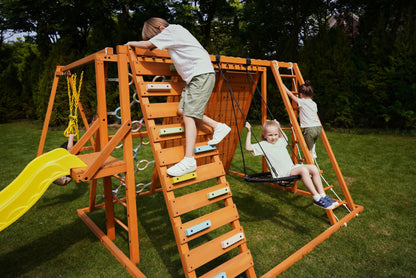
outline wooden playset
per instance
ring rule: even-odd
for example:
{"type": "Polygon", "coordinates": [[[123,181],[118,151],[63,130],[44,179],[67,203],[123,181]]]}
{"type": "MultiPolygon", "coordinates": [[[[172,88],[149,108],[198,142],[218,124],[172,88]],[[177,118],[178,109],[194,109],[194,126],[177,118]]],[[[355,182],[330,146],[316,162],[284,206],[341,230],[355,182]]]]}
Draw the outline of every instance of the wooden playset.
{"type": "MultiPolygon", "coordinates": [[[[206,145],[213,132],[209,127],[199,128],[195,154],[198,166],[195,172],[181,177],[173,178],[166,174],[167,168],[181,160],[184,155],[184,130],[182,121],[176,112],[184,82],[175,71],[167,51],[134,49],[127,46],[117,46],[115,54],[112,48],[107,48],[66,66],[57,66],[37,155],[43,153],[59,79],[71,76],[71,71],[91,63],[95,66],[97,104],[95,119],[90,124],[79,101],[78,109],[86,130],[71,152],[83,161],[88,166],[71,169],[71,177],[78,182],[90,182],[90,195],[88,207],[79,209],[77,214],[133,277],[146,277],[136,265],[140,263],[138,221],[136,197],[162,191],[164,196],[184,271],[186,277],[234,277],[244,273],[248,277],[256,277],[252,256],[246,244],[247,239],[239,220],[238,207],[232,200],[232,186],[226,179],[241,130],[250,107],[253,96],[250,92],[254,91],[259,83],[262,97],[267,101],[267,71],[271,70],[280,90],[282,98],[292,124],[294,136],[298,141],[291,142],[296,151],[299,144],[307,163],[313,163],[300,129],[294,109],[282,86],[284,78],[290,78],[296,86],[304,82],[296,64],[272,61],[219,56],[210,56],[216,71],[216,84],[206,111],[208,116],[231,127],[232,131],[222,142],[215,146],[206,145]],[[148,138],[154,157],[154,168],[151,182],[148,191],[136,193],[133,138],[148,138]],[[111,63],[116,63],[119,98],[120,126],[114,135],[109,135],[106,89],[109,78],[108,69],[111,63]],[[132,90],[140,105],[145,129],[134,129],[131,114],[132,90]],[[120,250],[113,241],[116,237],[115,227],[116,223],[128,232],[129,255],[120,250]],[[102,231],[87,214],[98,209],[104,209],[106,217],[106,231],[102,231]],[[126,188],[126,196],[120,199],[112,193],[112,179],[122,180],[126,188]],[[115,216],[114,207],[119,202],[127,209],[127,224],[115,216]],[[104,193],[104,203],[96,204],[97,181],[101,177],[103,181],[104,193]],[[203,266],[226,253],[230,254],[225,261],[207,271],[203,266]],[[122,158],[113,157],[112,152],[122,143],[122,158]],[[280,68],[293,68],[293,74],[280,74],[280,68]],[[254,83],[247,82],[247,72],[253,77],[254,83]],[[234,113],[237,103],[243,113],[234,113]],[[210,237],[201,237],[209,233],[210,237]]],[[[338,221],[332,210],[326,210],[331,226],[318,237],[264,275],[264,277],[273,277],[285,270],[364,209],[354,204],[326,136],[323,130],[321,138],[345,198],[339,205],[348,208],[348,214],[338,221]]],[[[298,189],[296,184],[290,187],[270,184],[293,192],[309,196],[309,192],[298,189]]],[[[266,106],[262,105],[262,120],[266,120],[266,106]]]]}

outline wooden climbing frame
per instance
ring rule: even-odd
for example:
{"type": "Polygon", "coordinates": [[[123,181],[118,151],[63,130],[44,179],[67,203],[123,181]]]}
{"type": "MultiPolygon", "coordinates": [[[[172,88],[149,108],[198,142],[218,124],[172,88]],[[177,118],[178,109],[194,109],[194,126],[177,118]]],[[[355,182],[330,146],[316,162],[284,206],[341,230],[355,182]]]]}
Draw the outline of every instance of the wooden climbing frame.
{"type": "MultiPolygon", "coordinates": [[[[167,168],[181,160],[184,155],[184,132],[182,119],[175,114],[184,83],[175,70],[167,51],[133,49],[126,46],[117,46],[116,53],[110,47],[65,66],[57,66],[37,155],[43,154],[47,132],[60,77],[71,75],[71,71],[92,63],[95,68],[97,104],[95,120],[89,124],[80,101],[78,106],[86,131],[71,151],[74,155],[82,150],[78,157],[86,163],[87,167],[71,169],[71,176],[78,182],[90,182],[90,195],[88,207],[78,209],[78,215],[133,277],[146,277],[137,266],[140,262],[138,220],[136,202],[135,172],[132,139],[140,137],[148,137],[151,145],[155,163],[150,189],[139,196],[162,191],[164,196],[184,271],[186,277],[234,277],[243,273],[248,277],[256,277],[253,259],[246,243],[248,239],[239,221],[238,206],[232,200],[232,187],[226,179],[244,122],[249,110],[253,96],[248,92],[254,92],[258,83],[263,98],[267,101],[267,71],[271,69],[281,92],[283,82],[278,67],[287,67],[290,63],[222,56],[210,56],[216,70],[216,83],[210,100],[205,111],[208,116],[219,122],[227,123],[232,129],[231,133],[215,147],[206,145],[213,133],[210,127],[199,127],[195,151],[198,167],[190,176],[173,179],[166,173],[167,168]],[[115,63],[117,68],[120,110],[120,126],[114,135],[109,135],[108,128],[106,94],[108,68],[111,63],[115,63]],[[144,119],[146,130],[133,131],[131,117],[129,83],[135,89],[144,119]],[[129,253],[125,254],[113,242],[116,236],[115,227],[116,223],[128,232],[129,253]],[[119,173],[124,173],[123,181],[126,187],[126,198],[118,198],[112,194],[112,181],[119,173]],[[87,214],[98,209],[104,209],[106,217],[106,232],[102,231],[87,214]],[[125,205],[127,212],[127,223],[123,223],[114,215],[114,206],[117,202],[125,205]],[[97,179],[103,179],[104,203],[96,204],[97,179]],[[113,157],[112,153],[121,142],[123,146],[122,158],[113,157]],[[207,270],[205,264],[217,261],[217,266],[207,270]],[[247,82],[247,69],[253,77],[254,83],[247,82]],[[228,85],[217,71],[220,66],[228,83],[228,85]],[[231,254],[230,250],[239,251],[223,260],[222,254],[231,254]],[[237,103],[243,113],[234,113],[237,103]],[[229,86],[235,96],[230,97],[229,86]],[[196,247],[193,243],[197,238],[199,243],[196,247]],[[201,237],[209,233],[210,239],[201,237]]],[[[338,222],[331,211],[327,213],[332,226],[310,243],[264,275],[264,277],[273,277],[282,272],[364,209],[353,202],[324,132],[321,137],[346,199],[343,203],[352,211],[338,222]]],[[[281,94],[292,123],[294,132],[308,163],[312,163],[291,104],[285,93],[281,94]]],[[[296,82],[304,83],[299,71],[295,64],[296,82]]],[[[262,105],[262,121],[266,119],[266,106],[262,105]]],[[[294,188],[292,192],[308,195],[305,191],[294,188]]]]}

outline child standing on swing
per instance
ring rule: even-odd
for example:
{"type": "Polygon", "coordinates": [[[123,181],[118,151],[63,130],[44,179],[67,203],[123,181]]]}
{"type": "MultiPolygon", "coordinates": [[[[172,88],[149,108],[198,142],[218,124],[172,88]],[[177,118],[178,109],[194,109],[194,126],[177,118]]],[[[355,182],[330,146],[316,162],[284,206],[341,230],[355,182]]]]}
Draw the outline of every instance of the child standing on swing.
{"type": "Polygon", "coordinates": [[[282,131],[279,123],[275,120],[267,120],[262,127],[262,141],[255,144],[251,144],[251,126],[247,121],[245,125],[247,129],[247,136],[245,146],[246,150],[253,153],[255,156],[262,155],[267,157],[267,162],[274,178],[277,178],[276,174],[278,173],[282,177],[300,175],[303,182],[306,187],[312,195],[313,199],[313,204],[326,209],[333,209],[338,204],[325,194],[319,172],[318,168],[314,165],[308,164],[300,164],[294,165],[286,148],[288,146],[286,137],[282,131]],[[276,173],[272,170],[275,169],[277,173],[276,173]]]}
{"type": "Polygon", "coordinates": [[[317,105],[312,99],[314,94],[313,89],[309,80],[306,80],[305,83],[299,86],[299,93],[296,97],[285,85],[285,89],[289,97],[298,104],[299,110],[300,127],[304,129],[303,135],[312,158],[316,158],[315,149],[314,151],[315,144],[322,131],[322,127],[319,119],[317,115],[318,110],[317,105]]]}
{"type": "Polygon", "coordinates": [[[181,99],[177,111],[178,115],[183,116],[185,128],[186,145],[185,148],[185,157],[177,164],[167,169],[167,173],[171,176],[181,176],[195,171],[197,166],[194,156],[194,149],[196,141],[197,131],[197,125],[206,124],[214,129],[213,139],[207,142],[210,145],[217,145],[232,129],[225,124],[217,122],[204,114],[205,109],[210,97],[215,84],[215,73],[208,53],[190,32],[180,25],[170,24],[164,19],[154,17],[147,20],[144,24],[142,32],[142,41],[131,41],[126,44],[131,46],[148,49],[157,48],[161,50],[167,49],[174,65],[178,73],[187,84],[183,90],[181,99]]]}

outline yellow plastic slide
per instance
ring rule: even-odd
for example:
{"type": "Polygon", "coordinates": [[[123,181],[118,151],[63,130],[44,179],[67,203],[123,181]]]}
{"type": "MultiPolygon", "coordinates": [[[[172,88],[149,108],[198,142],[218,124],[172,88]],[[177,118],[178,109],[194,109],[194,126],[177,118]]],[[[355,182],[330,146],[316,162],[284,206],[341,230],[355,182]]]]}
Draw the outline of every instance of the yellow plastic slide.
{"type": "Polygon", "coordinates": [[[71,154],[66,150],[62,148],[58,148],[42,155],[31,161],[17,177],[15,180],[0,192],[0,232],[10,225],[30,209],[44,193],[51,183],[58,178],[62,176],[69,175],[71,168],[86,167],[85,163],[76,156],[71,154]]]}

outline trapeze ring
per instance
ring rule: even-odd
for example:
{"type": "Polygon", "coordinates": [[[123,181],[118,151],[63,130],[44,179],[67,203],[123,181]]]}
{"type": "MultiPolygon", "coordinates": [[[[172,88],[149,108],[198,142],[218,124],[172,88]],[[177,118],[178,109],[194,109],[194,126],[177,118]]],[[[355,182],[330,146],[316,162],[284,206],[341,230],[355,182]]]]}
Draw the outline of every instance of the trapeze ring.
{"type": "Polygon", "coordinates": [[[129,76],[132,77],[131,81],[129,81],[129,85],[133,84],[133,74],[132,73],[128,73],[129,76]]]}
{"type": "Polygon", "coordinates": [[[158,78],[162,78],[162,82],[165,82],[166,80],[165,76],[155,76],[152,81],[153,82],[155,82],[158,78]]]}
{"type": "Polygon", "coordinates": [[[136,103],[140,103],[140,102],[137,98],[137,93],[136,91],[133,95],[133,99],[136,103]]]}
{"type": "Polygon", "coordinates": [[[141,140],[141,144],[144,145],[148,145],[150,142],[150,140],[146,142],[143,142],[143,137],[141,137],[140,140],[141,140]]]}
{"type": "Polygon", "coordinates": [[[138,162],[136,167],[137,167],[138,170],[141,171],[146,169],[150,163],[148,163],[150,162],[146,160],[142,160],[138,162]],[[146,165],[144,167],[140,168],[140,164],[143,164],[141,163],[146,163],[146,165]]]}
{"type": "Polygon", "coordinates": [[[120,107],[119,107],[115,109],[114,114],[116,118],[121,119],[121,114],[119,117],[118,112],[120,111],[120,107]]]}
{"type": "Polygon", "coordinates": [[[134,124],[135,125],[139,125],[138,126],[136,129],[132,129],[132,132],[137,132],[141,129],[142,125],[142,122],[135,120],[137,121],[133,121],[132,124],[132,128],[134,124]]]}

